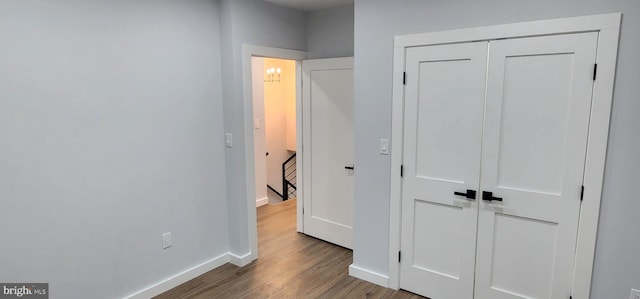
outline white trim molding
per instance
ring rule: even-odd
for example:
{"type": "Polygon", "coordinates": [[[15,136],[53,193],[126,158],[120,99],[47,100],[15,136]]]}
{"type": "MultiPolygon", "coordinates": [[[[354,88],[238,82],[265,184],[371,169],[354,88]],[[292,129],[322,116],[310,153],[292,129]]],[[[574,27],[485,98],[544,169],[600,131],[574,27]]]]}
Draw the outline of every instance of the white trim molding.
{"type": "Polygon", "coordinates": [[[229,252],[229,262],[239,267],[243,267],[247,265],[253,261],[255,259],[252,259],[252,255],[250,252],[243,255],[242,256],[229,252]]]}
{"type": "Polygon", "coordinates": [[[262,197],[264,198],[260,198],[256,200],[256,207],[258,207],[266,205],[270,202],[269,201],[268,197],[262,197]]]}
{"type": "MultiPolygon", "coordinates": [[[[598,41],[596,62],[598,66],[597,78],[594,82],[584,178],[584,199],[581,207],[576,252],[572,294],[573,298],[590,298],[590,291],[603,181],[616,67],[618,44],[621,20],[621,13],[604,14],[499,25],[426,33],[396,36],[394,41],[392,122],[392,146],[391,165],[392,173],[399,173],[403,158],[404,87],[402,77],[405,67],[405,51],[409,47],[511,38],[589,32],[598,32],[598,41]]],[[[402,181],[399,175],[392,175],[390,183],[391,192],[390,209],[389,274],[388,287],[398,289],[400,285],[400,265],[396,256],[400,250],[402,181]]]]}
{"type": "Polygon", "coordinates": [[[352,263],[349,267],[349,275],[353,277],[367,281],[378,285],[383,287],[388,288],[389,277],[385,275],[368,270],[357,266],[352,263]]]}
{"type": "MultiPolygon", "coordinates": [[[[243,84],[244,116],[245,164],[245,184],[247,206],[248,224],[248,229],[247,234],[250,246],[249,262],[258,258],[257,222],[256,207],[254,142],[253,113],[252,77],[251,60],[252,56],[295,60],[298,61],[296,68],[296,74],[300,79],[300,61],[306,58],[307,52],[301,51],[244,44],[242,46],[242,72],[243,84]]],[[[301,88],[297,89],[297,103],[301,102],[301,88]]],[[[298,205],[298,222],[299,224],[302,212],[301,205],[298,205]]],[[[301,153],[301,145],[298,141],[298,153],[301,153]]]]}
{"type": "Polygon", "coordinates": [[[147,299],[161,294],[186,282],[223,265],[230,261],[230,253],[225,253],[221,255],[203,263],[186,270],[150,286],[126,297],[128,299],[147,299]]]}

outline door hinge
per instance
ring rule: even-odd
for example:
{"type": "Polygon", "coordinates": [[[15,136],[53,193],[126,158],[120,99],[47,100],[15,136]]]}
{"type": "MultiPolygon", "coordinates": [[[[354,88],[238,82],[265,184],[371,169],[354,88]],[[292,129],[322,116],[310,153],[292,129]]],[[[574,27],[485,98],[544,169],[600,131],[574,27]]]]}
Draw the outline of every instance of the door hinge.
{"type": "Polygon", "coordinates": [[[596,64],[594,64],[593,74],[593,78],[594,82],[596,80],[597,72],[597,65],[598,67],[597,62],[596,64]]]}
{"type": "Polygon", "coordinates": [[[400,173],[401,177],[403,177],[403,173],[404,169],[403,165],[401,165],[401,167],[400,171],[401,169],[400,173]]]}
{"type": "Polygon", "coordinates": [[[582,185],[581,188],[580,201],[583,201],[584,193],[584,185],[582,185]]]}
{"type": "Polygon", "coordinates": [[[304,207],[303,206],[302,211],[303,216],[305,212],[304,207]]]}
{"type": "Polygon", "coordinates": [[[570,295],[569,299],[572,299],[572,296],[570,295]]]}
{"type": "Polygon", "coordinates": [[[400,264],[401,260],[401,251],[398,251],[398,261],[400,264]]]}
{"type": "Polygon", "coordinates": [[[403,72],[403,85],[406,85],[406,72],[403,72]]]}

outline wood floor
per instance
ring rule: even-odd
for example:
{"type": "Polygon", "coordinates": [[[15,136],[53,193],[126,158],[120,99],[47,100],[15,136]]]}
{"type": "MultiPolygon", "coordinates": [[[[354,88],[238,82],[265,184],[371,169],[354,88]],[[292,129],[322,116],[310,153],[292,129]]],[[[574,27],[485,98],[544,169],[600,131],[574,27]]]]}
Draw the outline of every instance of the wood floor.
{"type": "Polygon", "coordinates": [[[160,299],[189,298],[423,298],[412,293],[387,289],[349,276],[348,267],[352,262],[352,251],[296,232],[296,200],[290,200],[278,205],[267,205],[257,209],[258,221],[259,255],[258,260],[242,268],[230,264],[226,264],[185,283],[156,297],[160,299]]]}

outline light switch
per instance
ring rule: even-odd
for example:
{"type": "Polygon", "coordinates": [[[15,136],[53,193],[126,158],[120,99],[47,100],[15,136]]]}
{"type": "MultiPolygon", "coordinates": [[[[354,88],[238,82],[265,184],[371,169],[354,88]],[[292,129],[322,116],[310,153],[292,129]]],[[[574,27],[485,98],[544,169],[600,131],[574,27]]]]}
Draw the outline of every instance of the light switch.
{"type": "Polygon", "coordinates": [[[254,129],[259,129],[260,127],[260,119],[256,118],[255,120],[254,118],[254,129]]]}
{"type": "Polygon", "coordinates": [[[225,138],[225,146],[229,148],[231,148],[233,146],[232,135],[231,133],[226,133],[225,138]]]}
{"type": "Polygon", "coordinates": [[[172,246],[171,233],[172,232],[169,232],[162,234],[162,239],[163,249],[166,249],[172,246]]]}
{"type": "Polygon", "coordinates": [[[383,155],[389,155],[390,151],[389,150],[389,139],[380,139],[379,146],[379,153],[383,155]]]}

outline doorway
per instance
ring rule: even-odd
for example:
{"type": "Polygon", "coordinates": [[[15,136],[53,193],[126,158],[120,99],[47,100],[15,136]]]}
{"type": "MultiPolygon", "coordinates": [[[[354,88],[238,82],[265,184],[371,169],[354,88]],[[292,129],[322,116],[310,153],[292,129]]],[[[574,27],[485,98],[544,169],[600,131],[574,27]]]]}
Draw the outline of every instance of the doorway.
{"type": "Polygon", "coordinates": [[[298,231],[322,240],[347,248],[352,248],[353,197],[353,178],[354,174],[353,155],[353,57],[306,60],[302,61],[302,81],[308,84],[303,84],[301,104],[296,103],[296,61],[292,60],[253,56],[251,60],[252,80],[256,207],[292,201],[288,206],[302,206],[303,222],[298,231]],[[306,186],[304,193],[298,193],[298,187],[306,186]],[[296,110],[302,110],[301,117],[296,117],[296,110]],[[297,148],[306,148],[304,155],[297,148]],[[296,139],[301,130],[302,140],[296,139]],[[301,185],[297,183],[300,176],[301,185]]]}
{"type": "MultiPolygon", "coordinates": [[[[244,103],[244,133],[246,146],[244,154],[246,162],[245,167],[246,185],[247,233],[250,250],[246,257],[240,265],[245,265],[258,258],[258,246],[256,200],[257,197],[255,167],[257,153],[254,149],[254,121],[252,63],[252,57],[264,57],[295,60],[296,86],[296,122],[300,121],[300,117],[301,81],[300,76],[301,62],[306,56],[306,52],[293,50],[244,44],[242,48],[242,61],[243,67],[242,71],[244,103]]],[[[302,230],[302,206],[297,204],[296,211],[297,232],[302,230]]],[[[301,145],[298,141],[296,145],[296,152],[301,152],[301,145]]],[[[296,141],[301,139],[301,132],[296,131],[296,141]]],[[[297,192],[301,193],[303,186],[298,183],[297,192]]],[[[301,164],[297,164],[297,173],[301,173],[301,164]]],[[[266,151],[260,154],[266,156],[266,151]]],[[[298,176],[297,181],[299,182],[301,178],[298,176]]]]}
{"type": "Polygon", "coordinates": [[[296,133],[297,129],[296,114],[296,61],[292,60],[260,57],[252,57],[253,118],[256,190],[256,206],[258,207],[268,204],[275,204],[297,199],[297,161],[296,157],[297,147],[296,133]]]}
{"type": "MultiPolygon", "coordinates": [[[[344,205],[352,206],[353,197],[351,192],[339,192],[343,195],[348,195],[348,201],[338,201],[342,206],[332,206],[333,198],[325,196],[315,197],[325,202],[309,202],[314,193],[310,193],[311,181],[304,181],[313,177],[317,178],[328,173],[307,173],[312,167],[310,161],[315,161],[315,165],[325,165],[313,159],[312,153],[320,154],[327,153],[333,154],[345,142],[329,141],[353,130],[339,130],[319,131],[318,138],[304,139],[312,137],[310,120],[315,117],[316,121],[323,121],[325,127],[338,120],[336,105],[340,106],[339,101],[347,101],[351,103],[340,107],[352,107],[353,95],[353,57],[310,60],[303,60],[306,54],[299,51],[248,45],[243,45],[243,68],[245,141],[246,145],[245,156],[246,161],[248,233],[251,251],[246,257],[247,263],[258,258],[257,216],[256,209],[259,191],[264,196],[263,185],[258,182],[256,174],[256,165],[266,157],[267,150],[255,149],[256,126],[263,127],[262,123],[254,118],[254,92],[259,91],[261,85],[264,91],[267,81],[283,79],[285,69],[280,66],[280,74],[276,65],[264,65],[256,68],[263,80],[254,84],[252,73],[254,57],[261,57],[263,62],[268,61],[274,62],[279,59],[295,62],[295,106],[289,104],[289,109],[295,107],[295,135],[296,173],[295,186],[297,231],[346,247],[350,247],[351,237],[351,226],[349,221],[333,228],[348,228],[348,234],[335,234],[348,236],[348,242],[342,242],[343,237],[333,240],[324,235],[306,231],[305,220],[330,220],[323,223],[337,222],[313,211],[334,214],[331,210],[344,212],[344,205]],[[320,101],[324,101],[326,110],[319,106],[312,109],[317,112],[322,111],[325,115],[311,115],[312,102],[317,106],[320,101]],[[308,79],[305,88],[307,100],[303,100],[303,76],[308,79]],[[333,146],[331,150],[318,147],[318,145],[333,146]],[[303,65],[306,63],[309,67],[303,73],[303,65]],[[342,78],[346,80],[337,80],[333,77],[342,78]],[[347,89],[345,82],[350,84],[347,89]],[[310,217],[304,218],[305,213],[310,217]]],[[[342,159],[354,154],[332,159],[332,173],[343,176],[346,182],[352,181],[354,167],[352,159],[342,159]]],[[[271,186],[282,195],[281,190],[287,190],[284,186],[280,188],[271,186]]],[[[293,154],[290,146],[286,154],[293,154]]],[[[351,221],[353,212],[347,213],[351,221]]],[[[268,140],[266,129],[264,140],[268,140]]],[[[273,159],[277,162],[281,166],[283,162],[273,159]]],[[[323,170],[320,166],[315,170],[323,170]]],[[[354,140],[352,135],[348,140],[354,140]]],[[[352,122],[352,113],[349,120],[352,122]]]]}

